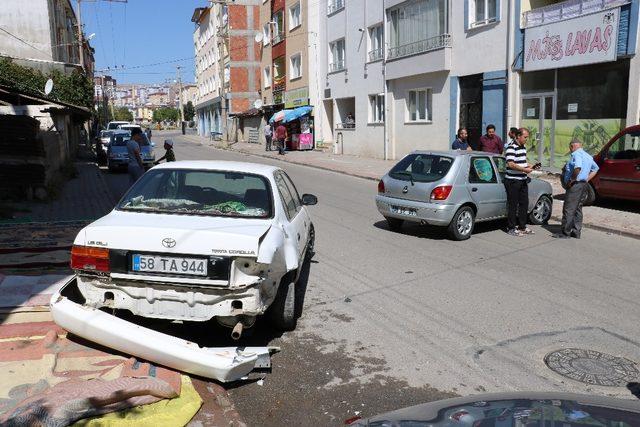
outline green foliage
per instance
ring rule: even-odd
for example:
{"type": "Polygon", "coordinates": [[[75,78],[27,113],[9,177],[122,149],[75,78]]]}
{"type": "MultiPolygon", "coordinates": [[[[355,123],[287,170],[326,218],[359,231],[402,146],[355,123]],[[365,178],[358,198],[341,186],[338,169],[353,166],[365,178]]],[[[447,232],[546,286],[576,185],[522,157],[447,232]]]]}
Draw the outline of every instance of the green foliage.
{"type": "Polygon", "coordinates": [[[59,71],[55,70],[50,73],[45,75],[41,71],[13,63],[10,58],[0,58],[0,83],[22,92],[55,101],[64,102],[91,109],[93,108],[93,101],[94,89],[93,82],[86,76],[77,70],[75,70],[70,74],[65,74],[59,71]],[[54,83],[53,91],[48,96],[43,93],[46,82],[50,77],[54,83]]]}
{"type": "Polygon", "coordinates": [[[178,122],[180,115],[178,109],[174,108],[166,107],[156,109],[153,113],[153,122],[178,122]]]}
{"type": "Polygon", "coordinates": [[[132,122],[133,120],[133,114],[125,107],[115,107],[113,116],[115,121],[127,121],[132,122]]]}
{"type": "Polygon", "coordinates": [[[106,107],[102,105],[99,105],[97,109],[96,116],[102,127],[106,128],[106,127],[109,122],[114,120],[111,110],[108,106],[106,107]]]}
{"type": "Polygon", "coordinates": [[[192,102],[188,101],[186,105],[183,108],[183,116],[185,121],[192,121],[194,116],[195,116],[195,109],[192,102]]]}

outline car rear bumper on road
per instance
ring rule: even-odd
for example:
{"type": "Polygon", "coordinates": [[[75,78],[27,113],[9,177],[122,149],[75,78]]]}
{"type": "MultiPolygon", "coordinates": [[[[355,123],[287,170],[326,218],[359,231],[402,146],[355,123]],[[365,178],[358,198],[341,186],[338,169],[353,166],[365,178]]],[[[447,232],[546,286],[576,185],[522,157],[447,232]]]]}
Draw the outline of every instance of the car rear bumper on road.
{"type": "Polygon", "coordinates": [[[55,322],[64,329],[78,336],[119,351],[175,369],[224,382],[235,381],[245,376],[255,368],[270,368],[270,353],[279,350],[275,347],[237,347],[201,348],[197,344],[132,323],[94,308],[82,305],[76,301],[78,294],[75,275],[64,279],[66,283],[53,296],[50,303],[51,312],[55,322]]]}
{"type": "Polygon", "coordinates": [[[431,203],[399,199],[380,195],[376,195],[376,204],[379,211],[383,216],[401,219],[406,221],[417,222],[425,222],[432,225],[443,226],[447,226],[451,221],[457,209],[457,205],[451,205],[436,203],[431,203]],[[392,206],[406,208],[415,211],[415,215],[411,215],[398,213],[392,211],[392,206]]]}

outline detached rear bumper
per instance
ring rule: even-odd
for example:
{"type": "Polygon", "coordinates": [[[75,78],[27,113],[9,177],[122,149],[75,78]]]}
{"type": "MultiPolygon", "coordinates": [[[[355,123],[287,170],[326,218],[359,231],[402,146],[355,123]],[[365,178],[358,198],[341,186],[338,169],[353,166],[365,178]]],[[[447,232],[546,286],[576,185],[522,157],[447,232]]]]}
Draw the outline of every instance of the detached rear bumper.
{"type": "Polygon", "coordinates": [[[178,370],[223,382],[235,381],[240,379],[256,368],[270,368],[270,352],[279,350],[274,347],[240,347],[200,348],[197,344],[147,328],[137,325],[94,308],[85,306],[73,301],[73,295],[77,293],[76,276],[63,279],[67,282],[52,297],[50,307],[54,320],[57,324],[73,334],[119,351],[178,370]]]}

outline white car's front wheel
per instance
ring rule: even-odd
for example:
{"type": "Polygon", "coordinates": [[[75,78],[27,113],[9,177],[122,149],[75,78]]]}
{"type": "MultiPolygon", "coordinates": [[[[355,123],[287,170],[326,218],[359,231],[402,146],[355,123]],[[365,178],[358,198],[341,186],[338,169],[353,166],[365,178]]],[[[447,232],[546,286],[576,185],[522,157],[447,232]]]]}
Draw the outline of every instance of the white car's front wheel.
{"type": "Polygon", "coordinates": [[[278,329],[284,331],[290,331],[295,329],[297,322],[295,306],[296,301],[295,294],[295,273],[291,272],[283,277],[279,286],[276,297],[269,309],[268,316],[273,326],[278,329]]]}

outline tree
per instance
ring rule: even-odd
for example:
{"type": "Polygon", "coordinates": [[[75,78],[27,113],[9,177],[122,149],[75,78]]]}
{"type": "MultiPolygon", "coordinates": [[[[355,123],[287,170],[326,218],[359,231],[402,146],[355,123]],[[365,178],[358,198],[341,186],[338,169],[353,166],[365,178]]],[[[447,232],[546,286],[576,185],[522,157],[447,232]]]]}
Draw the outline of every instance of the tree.
{"type": "Polygon", "coordinates": [[[108,107],[105,108],[102,104],[97,107],[96,115],[97,119],[105,129],[108,123],[108,122],[112,121],[113,117],[111,113],[111,109],[108,107]]]}
{"type": "Polygon", "coordinates": [[[115,121],[127,121],[132,122],[133,120],[133,115],[129,109],[125,107],[115,107],[113,117],[115,121]]]}
{"type": "Polygon", "coordinates": [[[195,116],[195,110],[193,105],[191,101],[188,101],[186,105],[183,108],[183,116],[185,121],[192,121],[194,116],[195,116]]]}
{"type": "Polygon", "coordinates": [[[178,109],[174,108],[166,107],[162,107],[157,109],[153,112],[153,122],[178,122],[180,114],[178,109]]]}

